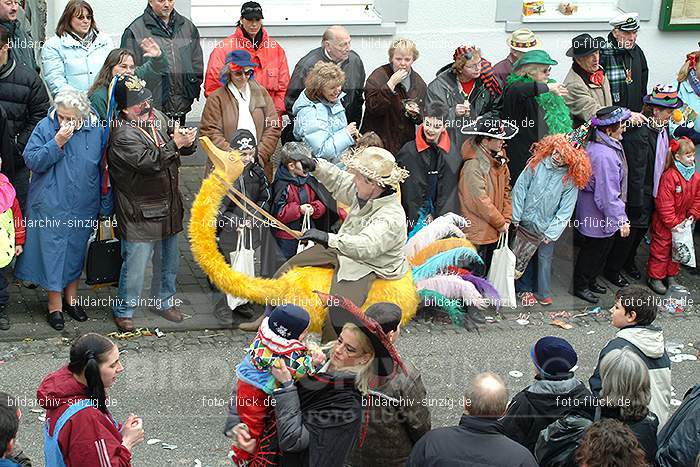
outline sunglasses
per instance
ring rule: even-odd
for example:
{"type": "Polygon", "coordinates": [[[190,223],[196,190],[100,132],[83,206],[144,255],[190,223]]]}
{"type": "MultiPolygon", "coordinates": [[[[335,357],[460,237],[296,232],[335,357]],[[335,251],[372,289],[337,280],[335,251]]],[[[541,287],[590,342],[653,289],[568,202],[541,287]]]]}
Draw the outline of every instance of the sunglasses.
{"type": "Polygon", "coordinates": [[[245,76],[249,78],[253,76],[254,71],[252,70],[235,70],[237,71],[233,71],[232,74],[237,77],[241,77],[245,75],[245,76]]]}

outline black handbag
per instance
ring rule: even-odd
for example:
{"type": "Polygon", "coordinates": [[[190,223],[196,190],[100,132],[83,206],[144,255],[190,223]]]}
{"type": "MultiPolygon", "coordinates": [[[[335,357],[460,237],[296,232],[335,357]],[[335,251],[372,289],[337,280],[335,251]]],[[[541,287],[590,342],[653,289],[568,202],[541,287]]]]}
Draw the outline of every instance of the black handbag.
{"type": "Polygon", "coordinates": [[[86,260],[86,284],[92,286],[98,287],[105,286],[117,286],[119,282],[122,260],[120,244],[120,240],[115,237],[113,225],[109,220],[111,234],[111,238],[107,239],[104,236],[102,231],[103,223],[99,223],[97,230],[96,238],[89,245],[86,260]]]}

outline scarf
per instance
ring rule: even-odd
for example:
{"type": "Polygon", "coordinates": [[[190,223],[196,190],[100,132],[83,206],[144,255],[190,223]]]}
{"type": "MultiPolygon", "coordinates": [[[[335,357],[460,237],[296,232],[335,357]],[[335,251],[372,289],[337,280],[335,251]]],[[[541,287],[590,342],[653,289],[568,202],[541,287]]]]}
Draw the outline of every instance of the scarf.
{"type": "Polygon", "coordinates": [[[573,67],[574,71],[580,76],[581,76],[584,82],[589,82],[597,86],[602,86],[604,79],[604,72],[601,67],[596,71],[594,73],[590,73],[583,69],[578,63],[574,62],[573,67]]]}
{"type": "MultiPolygon", "coordinates": [[[[665,164],[669,146],[669,139],[668,132],[663,128],[662,128],[657,138],[653,179],[653,197],[656,198],[658,191],[659,184],[661,176],[664,171],[665,164]]],[[[650,125],[652,121],[650,120],[650,125]]]]}
{"type": "MultiPolygon", "coordinates": [[[[622,99],[622,94],[626,87],[626,76],[624,63],[625,57],[630,55],[627,49],[618,47],[617,42],[614,38],[611,33],[608,37],[608,41],[605,47],[600,50],[600,60],[605,70],[610,86],[611,93],[614,102],[620,102],[622,99]]],[[[632,66],[630,58],[630,70],[632,66]]]]}
{"type": "Polygon", "coordinates": [[[502,95],[503,90],[495,75],[493,73],[493,69],[492,64],[488,61],[482,58],[480,64],[481,62],[481,74],[479,77],[482,81],[485,87],[489,92],[494,99],[502,95]]]}
{"type": "Polygon", "coordinates": [[[244,37],[250,41],[253,49],[256,50],[262,45],[263,31],[262,27],[254,38],[248,34],[245,30],[241,24],[239,26],[244,37]]]}
{"type": "Polygon", "coordinates": [[[697,76],[695,69],[691,69],[688,74],[687,80],[695,94],[700,97],[700,80],[697,76]]]}
{"type": "MultiPolygon", "coordinates": [[[[573,123],[570,114],[569,110],[563,98],[550,92],[546,92],[535,97],[536,102],[545,113],[545,121],[548,127],[548,134],[559,134],[571,132],[573,123]]],[[[521,76],[511,73],[507,79],[508,85],[515,82],[531,83],[535,81],[530,77],[521,76]]],[[[556,82],[550,78],[549,83],[556,82]]]]}
{"type": "Polygon", "coordinates": [[[92,29],[82,38],[74,33],[69,31],[68,34],[78,42],[83,48],[89,49],[90,47],[97,37],[97,31],[92,29]]]}
{"type": "Polygon", "coordinates": [[[692,177],[695,173],[695,167],[689,167],[684,165],[678,161],[674,160],[675,165],[677,169],[681,175],[686,181],[687,182],[689,182],[692,177]]]}

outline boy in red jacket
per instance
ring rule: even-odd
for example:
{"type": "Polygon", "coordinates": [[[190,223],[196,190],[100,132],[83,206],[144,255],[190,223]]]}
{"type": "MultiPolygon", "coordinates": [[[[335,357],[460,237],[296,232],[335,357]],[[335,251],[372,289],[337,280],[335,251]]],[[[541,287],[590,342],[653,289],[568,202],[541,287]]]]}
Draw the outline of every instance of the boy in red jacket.
{"type": "MultiPolygon", "coordinates": [[[[312,156],[309,149],[303,143],[291,142],[285,144],[281,151],[281,161],[280,166],[276,173],[273,188],[273,197],[272,214],[279,220],[291,228],[300,231],[305,213],[310,216],[311,223],[310,228],[314,228],[314,221],[321,219],[327,213],[327,208],[318,196],[318,184],[302,165],[301,161],[310,159],[312,156]]],[[[298,241],[286,232],[275,229],[274,235],[286,261],[297,253],[298,241]]]]}
{"type": "Polygon", "coordinates": [[[677,140],[671,140],[671,148],[666,165],[666,170],[661,177],[651,225],[652,242],[650,248],[650,254],[647,268],[648,284],[653,291],[659,294],[665,294],[668,287],[678,284],[675,278],[679,272],[679,263],[672,260],[672,232],[682,223],[688,219],[691,223],[700,216],[700,176],[695,170],[695,147],[690,139],[684,137],[677,140]],[[667,284],[662,283],[666,280],[667,284]]]}
{"type": "MultiPolygon", "coordinates": [[[[9,265],[13,258],[20,255],[23,250],[23,245],[25,241],[25,225],[18,201],[16,195],[15,189],[6,176],[0,172],[0,268],[4,268],[9,265]]],[[[0,330],[8,330],[10,327],[10,322],[6,307],[9,301],[8,282],[3,272],[0,269],[0,330]]]]}

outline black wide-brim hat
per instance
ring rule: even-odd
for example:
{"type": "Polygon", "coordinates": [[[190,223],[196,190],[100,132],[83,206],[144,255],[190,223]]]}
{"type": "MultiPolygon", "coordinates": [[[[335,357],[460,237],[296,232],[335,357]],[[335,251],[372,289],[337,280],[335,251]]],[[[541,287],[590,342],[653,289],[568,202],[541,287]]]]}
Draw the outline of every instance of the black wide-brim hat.
{"type": "Polygon", "coordinates": [[[574,58],[578,58],[586,56],[605,47],[606,41],[604,38],[600,37],[593,38],[590,34],[584,33],[577,36],[572,39],[572,46],[566,51],[566,56],[574,58]]]}
{"type": "Polygon", "coordinates": [[[328,308],[328,317],[337,335],[341,333],[343,326],[348,323],[355,324],[369,340],[375,354],[375,371],[378,376],[384,377],[391,376],[400,369],[405,373],[406,369],[398,353],[379,323],[368,317],[351,301],[342,297],[316,292],[328,308]]]}
{"type": "Polygon", "coordinates": [[[492,138],[504,140],[510,139],[517,134],[519,130],[516,125],[509,121],[496,118],[486,118],[482,116],[461,127],[461,133],[467,135],[481,135],[492,138]]]}

